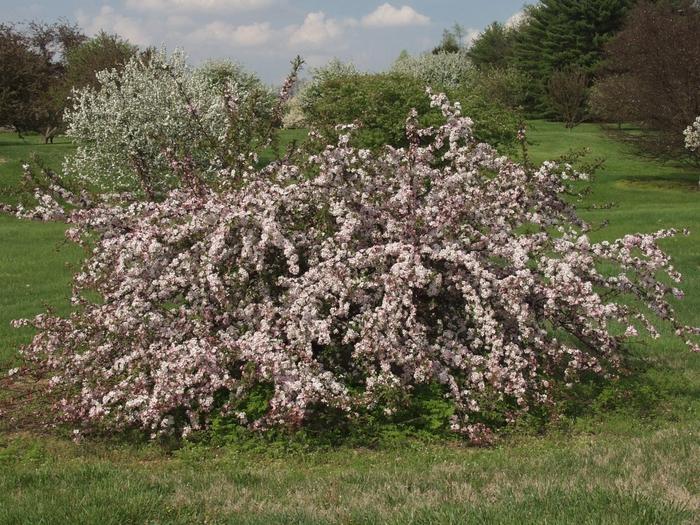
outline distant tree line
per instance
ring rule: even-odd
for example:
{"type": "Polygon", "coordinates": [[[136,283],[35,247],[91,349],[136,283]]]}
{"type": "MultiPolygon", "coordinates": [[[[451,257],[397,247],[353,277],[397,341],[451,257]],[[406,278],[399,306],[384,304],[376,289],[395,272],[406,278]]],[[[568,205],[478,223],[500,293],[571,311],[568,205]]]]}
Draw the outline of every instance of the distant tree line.
{"type": "MultiPolygon", "coordinates": [[[[505,24],[494,22],[471,42],[466,42],[466,31],[458,24],[444,31],[439,44],[421,56],[412,57],[404,52],[391,69],[395,81],[410,85],[405,76],[440,89],[463,89],[478,96],[484,115],[498,115],[500,128],[507,122],[502,109],[521,113],[523,117],[558,119],[570,129],[585,120],[592,119],[617,125],[621,130],[626,122],[643,131],[630,136],[644,146],[644,151],[657,156],[675,156],[685,151],[682,132],[700,113],[700,2],[689,0],[543,0],[526,7],[516,22],[505,24]]],[[[73,90],[97,85],[95,73],[106,68],[121,70],[130,59],[143,52],[147,58],[154,50],[143,50],[116,35],[101,33],[89,39],[77,26],[63,21],[55,23],[0,24],[0,126],[12,127],[18,132],[40,132],[47,143],[64,130],[63,116],[73,90]]],[[[341,105],[329,104],[323,120],[331,125],[341,105]]],[[[305,113],[298,111],[297,126],[309,117],[308,104],[305,113]]],[[[400,121],[391,117],[391,129],[401,131],[400,121]]],[[[311,94],[326,84],[316,79],[311,94]]],[[[358,75],[343,75],[358,81],[358,75]]],[[[370,107],[362,101],[357,108],[370,107]]]]}
{"type": "Polygon", "coordinates": [[[683,130],[700,112],[700,2],[687,0],[542,0],[526,7],[518,22],[512,24],[492,23],[467,47],[461,41],[462,33],[453,29],[445,32],[441,43],[434,51],[459,51],[482,73],[497,76],[506,71],[523,78],[517,84],[522,91],[516,95],[524,113],[528,117],[558,119],[571,128],[588,118],[615,124],[629,123],[641,128],[642,133],[635,136],[649,153],[659,156],[674,155],[683,151],[683,130]]]}

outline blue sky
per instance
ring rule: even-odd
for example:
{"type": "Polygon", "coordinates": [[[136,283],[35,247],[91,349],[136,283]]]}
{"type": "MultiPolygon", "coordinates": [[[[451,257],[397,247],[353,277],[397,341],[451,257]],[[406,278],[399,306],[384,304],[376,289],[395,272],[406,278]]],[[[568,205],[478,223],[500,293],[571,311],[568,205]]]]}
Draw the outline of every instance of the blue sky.
{"type": "Polygon", "coordinates": [[[37,19],[51,21],[62,18],[77,22],[90,34],[101,29],[119,34],[140,45],[164,45],[171,49],[177,47],[185,49],[194,64],[209,58],[228,58],[240,62],[272,84],[278,82],[285,76],[289,60],[300,53],[311,67],[323,64],[334,57],[353,62],[363,70],[379,70],[388,67],[403,48],[415,54],[429,49],[439,41],[443,30],[457,22],[466,28],[470,38],[493,20],[506,22],[522,9],[523,0],[354,0],[346,1],[292,0],[0,0],[0,22],[37,19]]]}

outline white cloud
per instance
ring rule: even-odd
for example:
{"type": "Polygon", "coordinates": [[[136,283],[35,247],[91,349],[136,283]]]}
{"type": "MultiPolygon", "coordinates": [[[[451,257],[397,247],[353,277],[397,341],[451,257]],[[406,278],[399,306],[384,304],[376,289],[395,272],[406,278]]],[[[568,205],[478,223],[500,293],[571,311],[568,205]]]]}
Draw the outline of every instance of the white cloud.
{"type": "Polygon", "coordinates": [[[247,25],[235,26],[221,22],[214,22],[206,25],[191,35],[197,41],[204,42],[213,40],[222,43],[230,43],[238,46],[251,47],[262,45],[269,41],[273,35],[273,31],[268,22],[247,25]]]}
{"type": "Polygon", "coordinates": [[[194,22],[191,17],[181,14],[174,14],[166,17],[166,24],[169,29],[179,29],[188,27],[193,26],[194,22]]]}
{"type": "Polygon", "coordinates": [[[126,0],[125,3],[128,8],[139,10],[168,11],[194,11],[198,12],[207,11],[242,11],[259,9],[273,4],[272,0],[126,0]]]}
{"type": "Polygon", "coordinates": [[[327,64],[330,60],[334,58],[332,55],[322,53],[316,54],[304,54],[305,67],[310,68],[315,68],[323,66],[327,64]]]}
{"type": "Polygon", "coordinates": [[[362,20],[362,24],[367,27],[382,27],[403,26],[426,25],[430,22],[430,18],[419,13],[411,7],[405,5],[399,8],[395,7],[388,3],[381,5],[373,12],[365,16],[362,20]]]}
{"type": "Polygon", "coordinates": [[[481,33],[481,30],[474,28],[466,28],[462,43],[467,47],[471,46],[472,44],[478,37],[481,33]]]}
{"type": "Polygon", "coordinates": [[[127,39],[133,43],[141,45],[148,45],[152,43],[148,33],[141,25],[140,21],[125,16],[118,13],[110,6],[103,6],[97,14],[91,17],[80,10],[77,13],[77,20],[79,25],[85,28],[89,34],[95,34],[102,30],[109,33],[115,33],[127,39]]]}
{"type": "Polygon", "coordinates": [[[307,14],[306,18],[301,26],[292,28],[289,40],[293,45],[304,44],[319,45],[335,38],[341,34],[343,30],[342,24],[332,18],[328,18],[322,11],[307,14]]]}
{"type": "Polygon", "coordinates": [[[521,10],[512,15],[505,23],[505,27],[513,28],[517,27],[524,22],[527,16],[525,12],[521,10]]]}

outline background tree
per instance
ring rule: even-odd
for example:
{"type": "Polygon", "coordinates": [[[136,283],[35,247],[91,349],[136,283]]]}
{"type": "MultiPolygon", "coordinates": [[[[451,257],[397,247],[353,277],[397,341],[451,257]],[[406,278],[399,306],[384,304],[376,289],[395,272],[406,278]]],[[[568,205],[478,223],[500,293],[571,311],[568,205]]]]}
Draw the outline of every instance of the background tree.
{"type": "Polygon", "coordinates": [[[70,91],[70,86],[66,81],[69,55],[83,44],[87,38],[81,31],[78,26],[63,22],[51,24],[40,22],[31,22],[28,27],[29,41],[42,57],[45,74],[43,78],[42,86],[33,101],[31,130],[41,133],[46,143],[53,143],[54,136],[61,130],[63,114],[70,91]]]}
{"type": "Polygon", "coordinates": [[[0,125],[13,127],[20,132],[27,127],[26,123],[30,120],[32,106],[31,101],[35,99],[42,82],[42,78],[44,74],[42,57],[31,46],[27,36],[21,32],[13,24],[0,24],[0,125]]]}
{"type": "Polygon", "coordinates": [[[0,71],[0,124],[11,125],[20,133],[24,131],[36,131],[42,134],[46,142],[51,142],[60,126],[63,107],[68,93],[65,82],[67,58],[71,51],[82,44],[86,39],[77,26],[64,22],[49,24],[37,22],[31,22],[23,28],[10,24],[0,25],[0,71]]]}
{"type": "Polygon", "coordinates": [[[392,66],[389,72],[408,76],[420,80],[425,86],[440,87],[455,87],[472,82],[477,73],[470,60],[465,56],[464,52],[455,53],[441,52],[439,53],[423,53],[419,55],[412,56],[407,53],[402,53],[392,66]]]}
{"type": "Polygon", "coordinates": [[[629,75],[611,74],[597,80],[590,90],[589,97],[589,106],[592,116],[604,122],[615,123],[621,129],[623,123],[635,121],[637,106],[637,97],[628,95],[635,92],[634,81],[629,75]]]}
{"type": "Polygon", "coordinates": [[[65,159],[63,172],[72,180],[110,191],[133,191],[138,188],[151,199],[173,185],[172,155],[176,153],[187,159],[187,163],[209,177],[217,175],[222,160],[232,155],[243,164],[253,162],[245,155],[239,160],[239,153],[258,151],[266,146],[273,115],[272,102],[258,79],[242,70],[238,65],[219,62],[206,64],[197,70],[189,66],[183,53],[177,52],[169,55],[161,50],[147,55],[138,54],[130,59],[122,70],[112,69],[97,72],[98,85],[77,90],[65,115],[67,134],[79,144],[76,152],[65,159]],[[228,146],[223,149],[219,147],[225,137],[228,146]],[[243,89],[245,81],[252,87],[243,89]]]}
{"type": "Polygon", "coordinates": [[[598,83],[598,89],[605,98],[618,100],[618,110],[610,118],[614,120],[630,120],[642,126],[643,133],[637,136],[645,152],[660,156],[673,156],[681,154],[684,148],[682,131],[700,112],[700,11],[694,2],[657,2],[642,1],[633,9],[623,29],[607,46],[608,68],[615,77],[609,76],[598,83]],[[616,77],[618,81],[609,80],[616,77]]]}
{"type": "Polygon", "coordinates": [[[96,72],[111,68],[121,69],[138,51],[138,47],[116,35],[100,32],[94,37],[71,49],[66,58],[66,68],[65,83],[72,89],[78,89],[97,84],[96,72]]]}
{"type": "Polygon", "coordinates": [[[65,65],[65,60],[68,52],[85,42],[87,38],[82,32],[78,26],[65,21],[61,21],[54,23],[49,23],[33,21],[27,25],[27,34],[32,46],[41,54],[47,64],[56,71],[61,71],[65,65]]]}
{"type": "MultiPolygon", "coordinates": [[[[684,146],[690,153],[692,160],[700,164],[700,116],[698,116],[693,123],[686,128],[683,132],[684,140],[684,146]]],[[[700,177],[698,183],[700,188],[700,177]]]]}
{"type": "Polygon", "coordinates": [[[557,117],[563,121],[568,129],[571,129],[583,121],[586,115],[586,106],[588,90],[588,80],[586,75],[581,69],[573,68],[568,68],[562,70],[556,71],[552,74],[547,84],[547,94],[550,105],[556,113],[557,117]]]}
{"type": "Polygon", "coordinates": [[[530,100],[532,80],[527,74],[518,69],[514,66],[498,67],[489,68],[479,71],[475,77],[475,84],[481,92],[483,96],[495,101],[512,110],[522,111],[527,106],[530,100]]]}
{"type": "Polygon", "coordinates": [[[448,53],[457,53],[463,50],[464,44],[465,30],[460,24],[456,23],[451,29],[445,29],[443,32],[442,39],[439,45],[435,47],[432,51],[433,54],[448,53]]]}
{"type": "MultiPolygon", "coordinates": [[[[383,147],[387,144],[398,147],[406,147],[408,143],[405,127],[407,118],[414,108],[421,116],[421,124],[427,126],[439,123],[441,116],[439,110],[430,107],[430,101],[425,95],[426,82],[420,77],[395,72],[386,74],[363,74],[328,76],[317,84],[316,96],[305,98],[304,111],[308,124],[333,142],[343,132],[336,129],[336,125],[356,122],[362,127],[353,134],[351,143],[358,147],[374,149],[383,147]]],[[[471,82],[460,85],[434,86],[436,90],[444,91],[461,104],[463,113],[474,120],[474,135],[481,141],[506,149],[514,145],[518,123],[516,115],[506,107],[484,95],[479,86],[471,82]]]]}
{"type": "Polygon", "coordinates": [[[526,19],[516,34],[513,56],[519,67],[533,78],[533,101],[528,109],[531,114],[538,116],[552,116],[553,112],[547,96],[547,83],[554,72],[570,67],[576,67],[591,75],[598,69],[603,58],[604,46],[621,27],[629,7],[633,0],[542,0],[538,4],[526,7],[526,19]]]}
{"type": "Polygon", "coordinates": [[[473,64],[481,70],[489,69],[494,67],[503,68],[512,63],[513,53],[516,35],[516,30],[498,22],[494,22],[480,33],[472,43],[467,53],[473,64]]]}
{"type": "Polygon", "coordinates": [[[696,154],[700,154],[700,116],[698,116],[693,123],[686,128],[683,133],[684,137],[684,142],[685,146],[691,153],[696,154]]]}

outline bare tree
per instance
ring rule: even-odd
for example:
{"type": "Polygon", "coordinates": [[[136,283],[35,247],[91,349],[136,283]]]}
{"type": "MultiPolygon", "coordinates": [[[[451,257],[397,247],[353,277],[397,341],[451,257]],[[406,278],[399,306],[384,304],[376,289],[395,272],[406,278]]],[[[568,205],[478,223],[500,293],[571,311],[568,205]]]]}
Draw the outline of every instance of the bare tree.
{"type": "Polygon", "coordinates": [[[588,79],[586,74],[582,70],[574,68],[555,71],[551,76],[547,84],[547,94],[551,106],[564,123],[567,129],[572,129],[583,121],[586,116],[586,106],[588,91],[588,79]]]}
{"type": "Polygon", "coordinates": [[[629,95],[634,93],[634,86],[630,84],[633,79],[626,75],[611,74],[596,81],[591,89],[589,97],[589,104],[592,115],[603,122],[616,123],[621,130],[623,122],[634,122],[637,112],[637,98],[629,95]]]}
{"type": "Polygon", "coordinates": [[[684,153],[683,130],[700,112],[700,13],[700,9],[692,2],[652,2],[643,0],[632,10],[623,29],[607,46],[609,77],[597,84],[602,97],[608,100],[609,118],[613,121],[631,121],[642,127],[642,133],[634,137],[646,153],[663,157],[675,156],[684,153]]]}

